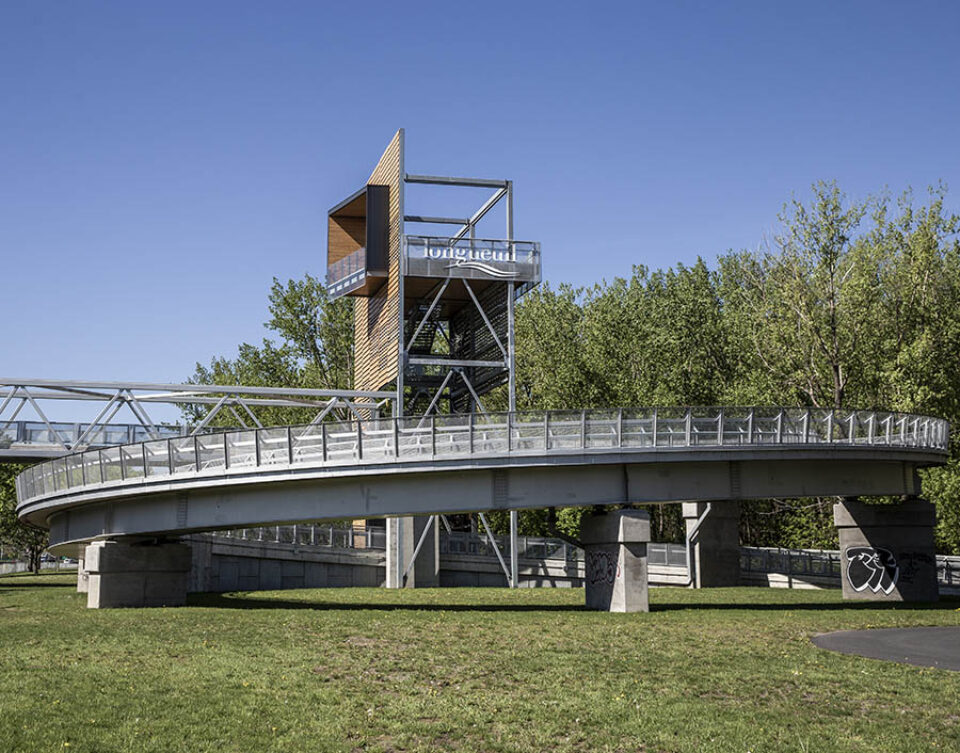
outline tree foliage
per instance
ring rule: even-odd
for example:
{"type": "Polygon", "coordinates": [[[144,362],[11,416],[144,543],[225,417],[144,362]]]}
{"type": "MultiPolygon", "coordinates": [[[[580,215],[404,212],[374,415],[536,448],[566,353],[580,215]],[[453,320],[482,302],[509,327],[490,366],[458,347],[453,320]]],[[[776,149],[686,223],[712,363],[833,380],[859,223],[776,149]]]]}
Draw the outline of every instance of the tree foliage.
{"type": "MultiPolygon", "coordinates": [[[[779,228],[759,248],[721,253],[712,269],[701,258],[693,265],[653,271],[638,264],[629,275],[586,288],[544,284],[518,303],[516,321],[516,368],[518,408],[557,409],[652,405],[769,405],[900,410],[942,416],[960,426],[960,240],[960,220],[945,209],[945,188],[934,187],[920,207],[909,191],[894,199],[885,193],[851,201],[835,183],[815,183],[807,200],[793,199],[781,211],[779,228]]],[[[272,283],[268,326],[280,340],[240,346],[236,359],[214,359],[209,367],[197,366],[195,381],[321,387],[349,387],[353,359],[350,298],[331,302],[319,281],[309,276],[302,280],[272,283]]],[[[792,546],[830,546],[836,542],[831,516],[832,499],[754,502],[743,506],[742,531],[745,543],[792,546]]],[[[938,547],[960,554],[960,441],[955,439],[950,466],[923,471],[924,493],[939,506],[938,547]]],[[[521,513],[521,530],[532,535],[555,528],[575,535],[580,511],[561,511],[553,521],[542,510],[521,513]]],[[[654,536],[662,540],[683,539],[678,505],[653,507],[654,536]]],[[[298,421],[297,411],[276,411],[261,418],[266,424],[298,421]]],[[[488,408],[506,408],[505,393],[486,397],[488,408]]],[[[498,527],[507,519],[491,515],[498,527]]]]}
{"type": "Polygon", "coordinates": [[[27,466],[16,464],[0,464],[0,543],[6,551],[12,551],[26,559],[32,572],[39,572],[41,555],[48,542],[48,532],[22,524],[16,516],[16,505],[15,478],[27,466]]]}
{"type": "MultiPolygon", "coordinates": [[[[260,346],[242,342],[235,357],[214,357],[208,366],[197,363],[190,383],[328,389],[346,389],[352,387],[353,355],[352,298],[330,299],[322,282],[308,274],[301,280],[289,280],[284,284],[275,278],[270,290],[268,308],[270,317],[265,326],[279,337],[279,342],[264,337],[260,346]]],[[[308,422],[316,414],[316,410],[276,407],[259,407],[253,409],[263,425],[294,424],[308,422]]],[[[211,423],[218,425],[234,425],[238,419],[226,411],[211,423]]],[[[197,422],[205,410],[187,407],[184,411],[188,421],[197,422]]]]}

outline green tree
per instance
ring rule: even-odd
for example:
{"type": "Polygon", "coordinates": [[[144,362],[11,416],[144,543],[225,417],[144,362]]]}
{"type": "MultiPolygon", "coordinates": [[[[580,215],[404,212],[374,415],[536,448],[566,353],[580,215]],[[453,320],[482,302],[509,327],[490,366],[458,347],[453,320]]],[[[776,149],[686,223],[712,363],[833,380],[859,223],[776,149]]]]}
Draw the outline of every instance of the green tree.
{"type": "Polygon", "coordinates": [[[32,572],[39,572],[41,555],[48,543],[48,532],[21,523],[16,516],[16,505],[15,478],[27,466],[16,464],[0,464],[0,542],[5,550],[11,549],[26,559],[32,572]]]}
{"type": "MultiPolygon", "coordinates": [[[[352,385],[353,351],[352,298],[330,299],[321,281],[308,274],[302,279],[282,282],[274,278],[268,298],[269,319],[264,326],[279,336],[279,343],[265,337],[259,346],[242,342],[235,357],[214,357],[208,366],[197,363],[190,383],[328,389],[349,389],[352,385]]],[[[314,417],[316,410],[295,408],[261,407],[253,409],[263,425],[303,424],[314,417]]],[[[189,407],[184,410],[188,421],[197,422],[206,411],[202,409],[189,407]]],[[[233,414],[223,413],[211,422],[215,425],[229,425],[237,421],[233,414]]]]}

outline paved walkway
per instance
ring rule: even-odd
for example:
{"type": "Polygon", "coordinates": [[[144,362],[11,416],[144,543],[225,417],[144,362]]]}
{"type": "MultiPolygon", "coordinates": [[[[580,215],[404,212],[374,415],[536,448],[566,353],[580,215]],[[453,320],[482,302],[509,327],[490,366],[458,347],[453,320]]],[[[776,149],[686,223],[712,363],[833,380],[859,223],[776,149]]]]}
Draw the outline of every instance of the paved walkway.
{"type": "Polygon", "coordinates": [[[913,665],[960,671],[960,627],[925,627],[913,628],[876,629],[843,631],[814,636],[811,640],[818,647],[847,654],[913,665]]]}

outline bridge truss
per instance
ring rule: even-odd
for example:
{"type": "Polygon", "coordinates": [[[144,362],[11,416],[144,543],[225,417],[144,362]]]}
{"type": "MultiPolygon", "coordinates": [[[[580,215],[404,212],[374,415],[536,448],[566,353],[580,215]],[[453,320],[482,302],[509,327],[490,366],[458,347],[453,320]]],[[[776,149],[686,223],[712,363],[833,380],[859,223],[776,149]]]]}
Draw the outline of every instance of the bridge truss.
{"type": "Polygon", "coordinates": [[[236,429],[262,428],[257,408],[299,408],[314,412],[311,423],[394,414],[394,392],[362,390],[336,390],[247,386],[0,378],[0,460],[9,462],[56,457],[68,453],[135,442],[202,434],[213,429],[215,420],[226,417],[236,429]],[[154,421],[150,414],[154,406],[161,404],[193,409],[198,416],[196,424],[172,424],[154,421]],[[89,420],[66,422],[57,419],[53,406],[64,401],[80,404],[89,409],[89,420]],[[132,423],[111,423],[122,411],[132,418],[132,423]]]}

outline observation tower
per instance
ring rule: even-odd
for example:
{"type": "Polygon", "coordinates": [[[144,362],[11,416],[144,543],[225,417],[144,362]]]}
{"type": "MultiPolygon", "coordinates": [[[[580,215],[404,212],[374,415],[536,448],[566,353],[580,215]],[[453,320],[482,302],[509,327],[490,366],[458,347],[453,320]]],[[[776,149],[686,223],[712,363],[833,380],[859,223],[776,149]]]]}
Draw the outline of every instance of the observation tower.
{"type": "Polygon", "coordinates": [[[404,129],[397,131],[365,184],[328,211],[327,289],[332,297],[354,296],[355,355],[354,382],[355,389],[396,390],[398,414],[421,417],[441,412],[466,413],[484,410],[484,395],[506,383],[509,410],[515,410],[514,344],[514,303],[541,280],[540,246],[538,242],[515,240],[513,229],[513,186],[511,180],[407,174],[404,156],[404,129]],[[406,189],[409,184],[424,184],[456,190],[460,188],[489,189],[491,194],[467,217],[444,217],[427,213],[407,214],[406,189]],[[506,206],[504,234],[478,238],[477,224],[500,204],[506,206]],[[425,233],[419,228],[442,227],[439,233],[425,233]]]}

